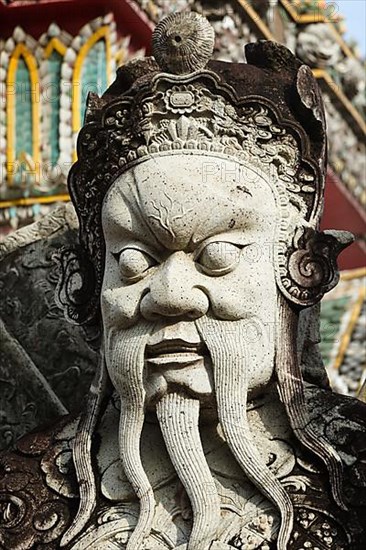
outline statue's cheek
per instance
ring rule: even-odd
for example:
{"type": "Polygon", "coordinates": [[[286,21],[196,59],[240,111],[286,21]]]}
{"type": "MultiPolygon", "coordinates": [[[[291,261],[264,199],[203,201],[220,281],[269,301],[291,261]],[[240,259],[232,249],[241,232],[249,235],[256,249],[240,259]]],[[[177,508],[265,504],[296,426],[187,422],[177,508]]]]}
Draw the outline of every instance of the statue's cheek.
{"type": "Polygon", "coordinates": [[[235,321],[245,318],[248,314],[248,310],[252,310],[245,299],[240,295],[235,288],[226,288],[221,285],[209,285],[217,288],[211,288],[209,292],[208,291],[211,307],[211,311],[214,317],[218,319],[235,321]]]}
{"type": "Polygon", "coordinates": [[[213,314],[217,319],[234,320],[248,319],[254,316],[263,317],[272,316],[276,301],[276,296],[277,292],[273,270],[267,270],[267,273],[253,273],[239,267],[235,272],[222,277],[206,281],[206,291],[210,301],[210,308],[213,314]]]}
{"type": "Polygon", "coordinates": [[[143,295],[143,289],[141,284],[138,284],[126,287],[110,288],[103,290],[101,297],[101,305],[104,324],[104,329],[117,328],[127,328],[133,325],[138,321],[139,315],[139,308],[141,299],[143,295]]]}

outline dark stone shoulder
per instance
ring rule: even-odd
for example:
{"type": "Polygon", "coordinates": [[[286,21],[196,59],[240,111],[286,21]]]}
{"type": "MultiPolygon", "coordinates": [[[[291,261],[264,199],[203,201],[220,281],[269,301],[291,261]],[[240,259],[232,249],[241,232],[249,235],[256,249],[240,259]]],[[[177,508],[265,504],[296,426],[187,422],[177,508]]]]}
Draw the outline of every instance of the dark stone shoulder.
{"type": "Polygon", "coordinates": [[[325,438],[338,452],[342,460],[344,468],[344,493],[347,504],[352,507],[365,507],[366,515],[366,404],[355,398],[345,396],[313,386],[307,385],[306,390],[307,407],[312,430],[320,436],[325,438]]]}
{"type": "Polygon", "coordinates": [[[37,547],[42,543],[48,550],[59,549],[59,540],[70,524],[76,512],[78,501],[78,491],[72,464],[71,443],[75,424],[70,417],[64,417],[54,425],[41,431],[30,433],[20,439],[13,451],[4,451],[0,453],[0,549],[21,548],[25,550],[37,547]]]}

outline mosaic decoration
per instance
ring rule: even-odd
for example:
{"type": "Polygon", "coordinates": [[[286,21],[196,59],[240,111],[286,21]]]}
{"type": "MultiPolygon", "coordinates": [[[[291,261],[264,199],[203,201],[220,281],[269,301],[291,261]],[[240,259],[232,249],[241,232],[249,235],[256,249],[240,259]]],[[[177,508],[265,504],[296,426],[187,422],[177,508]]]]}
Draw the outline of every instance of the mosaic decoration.
{"type": "Polygon", "coordinates": [[[67,199],[66,177],[75,157],[75,141],[84,116],[86,97],[89,91],[104,92],[115,73],[117,59],[127,61],[132,55],[130,51],[130,37],[117,38],[116,25],[112,13],[97,18],[82,27],[77,35],[73,37],[53,22],[37,42],[19,27],[15,28],[12,36],[5,41],[0,54],[0,88],[3,100],[0,104],[0,224],[6,222],[14,229],[23,221],[36,220],[38,216],[47,213],[53,204],[67,199]]]}
{"type": "Polygon", "coordinates": [[[49,64],[51,83],[55,90],[51,100],[52,104],[51,106],[50,127],[50,136],[51,158],[51,166],[54,167],[57,163],[60,151],[59,138],[60,112],[60,103],[61,81],[61,72],[62,58],[61,54],[54,50],[49,57],[49,64]]]}
{"type": "MultiPolygon", "coordinates": [[[[16,140],[15,138],[15,158],[20,160],[23,156],[26,158],[32,155],[33,132],[32,109],[31,95],[32,89],[29,71],[27,64],[24,58],[19,58],[15,78],[15,88],[19,93],[19,99],[16,103],[15,110],[16,140]]],[[[18,184],[22,183],[22,166],[14,175],[14,183],[18,184]]]]}
{"type": "Polygon", "coordinates": [[[62,142],[60,135],[61,123],[68,125],[70,119],[69,110],[61,108],[61,95],[65,84],[62,78],[62,67],[67,49],[71,42],[72,37],[53,23],[40,38],[37,53],[40,66],[41,92],[43,103],[43,114],[41,122],[42,144],[42,190],[46,191],[51,190],[57,194],[57,186],[61,186],[61,192],[64,191],[62,174],[58,168],[62,147],[62,142]]]}
{"type": "Polygon", "coordinates": [[[36,44],[33,38],[25,34],[21,28],[16,28],[13,33],[13,37],[5,43],[4,48],[9,53],[8,62],[8,69],[6,77],[6,140],[5,144],[6,156],[5,168],[7,184],[10,188],[10,196],[14,195],[14,189],[21,189],[23,194],[27,195],[31,187],[37,185],[37,166],[39,162],[39,125],[40,119],[38,91],[39,87],[39,78],[37,64],[35,56],[36,44]]]}
{"type": "Polygon", "coordinates": [[[106,50],[106,44],[104,40],[100,39],[91,47],[83,65],[81,77],[81,103],[80,116],[81,120],[84,120],[87,96],[90,91],[101,95],[106,90],[107,86],[106,50]]]}

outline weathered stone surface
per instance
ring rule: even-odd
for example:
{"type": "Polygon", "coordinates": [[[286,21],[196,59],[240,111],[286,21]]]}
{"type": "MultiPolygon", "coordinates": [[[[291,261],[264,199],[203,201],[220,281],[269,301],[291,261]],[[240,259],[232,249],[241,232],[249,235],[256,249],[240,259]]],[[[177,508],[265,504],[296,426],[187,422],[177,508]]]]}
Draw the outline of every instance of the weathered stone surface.
{"type": "Polygon", "coordinates": [[[0,246],[0,320],[1,340],[0,369],[1,389],[0,394],[1,426],[0,449],[15,443],[16,439],[37,426],[56,420],[60,415],[79,408],[94,374],[99,343],[97,327],[82,328],[70,325],[65,319],[62,311],[55,302],[55,290],[58,277],[58,269],[54,258],[61,247],[77,243],[76,223],[72,208],[62,206],[59,210],[40,221],[9,236],[0,246]]]}
{"type": "MultiPolygon", "coordinates": [[[[285,48],[268,41],[247,47],[247,65],[210,62],[206,70],[199,59],[192,74],[165,60],[175,57],[167,40],[164,47],[164,68],[151,59],[120,70],[116,81],[102,98],[90,96],[85,125],[79,136],[79,160],[69,176],[70,192],[79,217],[80,246],[64,248],[56,255],[60,270],[56,299],[71,322],[85,326],[102,318],[102,343],[95,377],[79,416],[64,419],[48,431],[26,436],[13,453],[3,454],[4,474],[0,492],[4,512],[0,529],[3,544],[27,550],[37,543],[74,550],[122,548],[128,550],[197,550],[256,549],[299,550],[304,548],[361,550],[366,542],[362,519],[365,512],[364,489],[365,406],[356,400],[343,398],[330,392],[317,346],[319,299],[338,283],[336,257],[353,239],[345,232],[319,232],[323,200],[326,144],[323,109],[313,75],[285,48]],[[13,528],[25,510],[29,519],[20,531],[13,528]],[[39,496],[49,503],[39,518],[39,496]],[[32,498],[25,502],[23,487],[30,487],[32,498]]],[[[175,31],[174,21],[189,21],[189,15],[169,18],[156,34],[175,31]]],[[[197,43],[189,51],[194,58],[197,43]]]]}
{"type": "Polygon", "coordinates": [[[340,45],[336,41],[329,26],[325,23],[315,23],[306,26],[298,35],[296,53],[304,62],[313,67],[322,68],[331,67],[340,61],[341,55],[340,45]]]}

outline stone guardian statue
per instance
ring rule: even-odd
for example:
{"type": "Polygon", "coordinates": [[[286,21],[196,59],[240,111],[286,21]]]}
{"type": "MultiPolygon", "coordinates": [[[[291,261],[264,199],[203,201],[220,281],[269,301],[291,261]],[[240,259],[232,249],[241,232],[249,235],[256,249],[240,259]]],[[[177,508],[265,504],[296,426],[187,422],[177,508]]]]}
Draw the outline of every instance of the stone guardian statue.
{"type": "Polygon", "coordinates": [[[103,338],[97,374],[79,416],[62,418],[56,425],[21,439],[15,451],[2,454],[3,479],[0,483],[0,544],[3,548],[167,550],[291,550],[307,548],[357,550],[365,547],[365,408],[360,401],[332,393],[316,344],[320,298],[338,282],[336,257],[353,239],[347,232],[319,231],[326,169],[326,136],[322,99],[312,72],[280,44],[264,41],[247,45],[243,64],[210,61],[215,35],[207,20],[193,12],[167,16],[153,32],[152,56],[120,67],[115,81],[102,97],[89,95],[85,123],[78,140],[78,160],[69,174],[69,191],[79,219],[80,248],[64,248],[57,257],[61,272],[57,298],[71,323],[84,324],[100,318],[103,338]]]}

